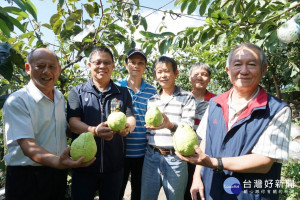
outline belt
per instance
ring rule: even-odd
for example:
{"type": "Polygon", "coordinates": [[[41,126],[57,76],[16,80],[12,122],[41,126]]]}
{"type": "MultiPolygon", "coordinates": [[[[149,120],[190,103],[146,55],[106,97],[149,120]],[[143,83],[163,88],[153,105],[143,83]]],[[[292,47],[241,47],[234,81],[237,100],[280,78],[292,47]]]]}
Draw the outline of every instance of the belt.
{"type": "Polygon", "coordinates": [[[160,154],[165,156],[168,155],[175,155],[175,150],[173,149],[167,149],[155,147],[151,145],[149,145],[154,151],[160,153],[160,154]]]}

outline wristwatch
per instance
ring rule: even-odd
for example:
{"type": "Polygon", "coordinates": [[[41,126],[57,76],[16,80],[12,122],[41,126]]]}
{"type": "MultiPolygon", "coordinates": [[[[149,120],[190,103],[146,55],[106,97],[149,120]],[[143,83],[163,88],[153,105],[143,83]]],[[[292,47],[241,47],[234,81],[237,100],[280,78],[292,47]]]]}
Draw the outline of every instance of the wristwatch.
{"type": "Polygon", "coordinates": [[[214,157],[217,159],[218,163],[218,164],[217,168],[213,170],[215,173],[222,173],[224,168],[223,167],[222,158],[220,157],[214,157]]]}

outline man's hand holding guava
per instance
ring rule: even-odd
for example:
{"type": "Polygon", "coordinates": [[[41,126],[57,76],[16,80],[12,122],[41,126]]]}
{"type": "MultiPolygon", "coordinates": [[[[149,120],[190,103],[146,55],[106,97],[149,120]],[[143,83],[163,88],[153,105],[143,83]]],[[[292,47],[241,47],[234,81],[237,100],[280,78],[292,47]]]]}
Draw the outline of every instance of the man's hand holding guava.
{"type": "Polygon", "coordinates": [[[126,123],[125,129],[121,130],[117,132],[118,134],[124,137],[128,135],[130,132],[130,124],[128,123],[126,123]]]}
{"type": "Polygon", "coordinates": [[[163,120],[163,121],[161,125],[157,127],[153,126],[150,126],[146,124],[145,127],[148,129],[153,130],[157,130],[165,128],[172,129],[174,126],[175,125],[171,122],[170,121],[168,117],[163,113],[162,112],[163,120]]]}
{"type": "Polygon", "coordinates": [[[216,168],[217,164],[215,160],[210,157],[201,150],[200,146],[197,146],[197,144],[194,148],[196,153],[190,156],[184,156],[180,154],[180,153],[176,151],[175,154],[182,160],[190,163],[196,165],[200,165],[211,168],[216,168]]]}
{"type": "Polygon", "coordinates": [[[109,129],[107,122],[103,122],[101,123],[95,128],[94,132],[94,136],[96,136],[104,139],[105,140],[110,141],[113,137],[115,133],[110,127],[109,129]]]}

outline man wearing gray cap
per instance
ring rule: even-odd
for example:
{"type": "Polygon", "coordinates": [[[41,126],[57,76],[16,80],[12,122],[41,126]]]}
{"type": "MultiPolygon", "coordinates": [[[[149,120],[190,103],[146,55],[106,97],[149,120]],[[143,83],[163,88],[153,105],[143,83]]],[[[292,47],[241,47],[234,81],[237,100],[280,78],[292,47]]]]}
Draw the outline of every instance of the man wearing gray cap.
{"type": "Polygon", "coordinates": [[[140,200],[141,184],[141,179],[142,169],[146,146],[147,141],[146,138],[145,115],[147,108],[147,103],[148,99],[156,93],[156,88],[143,80],[142,75],[146,69],[147,59],[143,51],[135,48],[130,50],[127,54],[125,60],[125,65],[129,75],[116,83],[123,87],[126,87],[131,95],[135,118],[136,118],[136,126],[133,132],[126,137],[126,156],[124,170],[123,183],[120,194],[120,200],[123,198],[124,193],[128,179],[130,173],[131,175],[131,200],[140,200]]]}

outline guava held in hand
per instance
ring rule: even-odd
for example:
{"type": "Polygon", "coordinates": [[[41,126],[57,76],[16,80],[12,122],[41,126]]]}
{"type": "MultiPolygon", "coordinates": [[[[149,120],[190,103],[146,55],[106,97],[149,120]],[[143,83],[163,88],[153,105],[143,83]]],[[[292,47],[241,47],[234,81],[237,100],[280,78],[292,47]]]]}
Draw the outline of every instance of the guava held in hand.
{"type": "Polygon", "coordinates": [[[71,146],[70,153],[70,154],[73,160],[77,160],[79,159],[83,156],[85,157],[83,161],[84,162],[88,162],[94,158],[92,157],[95,157],[97,151],[97,147],[93,134],[89,132],[86,132],[81,134],[72,142],[71,146]]]}
{"type": "Polygon", "coordinates": [[[185,156],[189,156],[194,154],[195,153],[194,146],[197,145],[198,145],[198,138],[194,130],[188,124],[182,123],[180,124],[179,124],[177,129],[173,136],[173,142],[175,150],[181,154],[185,156]]]}
{"type": "Polygon", "coordinates": [[[109,128],[113,129],[112,130],[116,132],[122,130],[126,128],[127,118],[126,120],[126,115],[122,112],[113,112],[108,116],[107,121],[109,128]]]}
{"type": "Polygon", "coordinates": [[[152,106],[154,107],[150,107],[150,109],[148,109],[145,115],[145,121],[148,126],[152,126],[157,127],[161,125],[163,121],[163,116],[161,112],[160,111],[157,106],[152,106]]]}

